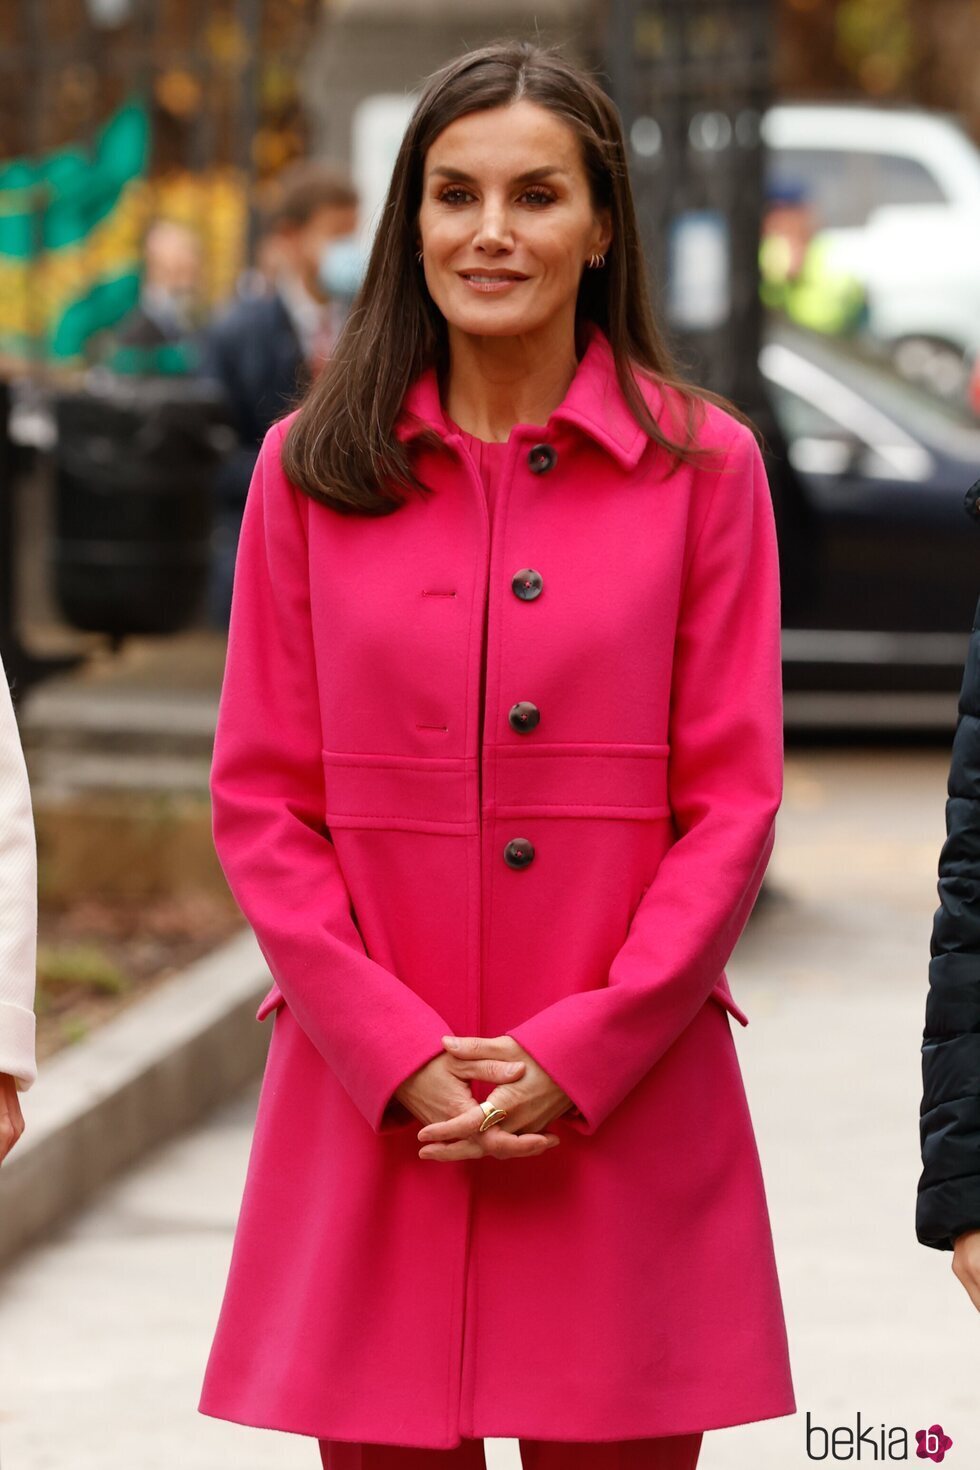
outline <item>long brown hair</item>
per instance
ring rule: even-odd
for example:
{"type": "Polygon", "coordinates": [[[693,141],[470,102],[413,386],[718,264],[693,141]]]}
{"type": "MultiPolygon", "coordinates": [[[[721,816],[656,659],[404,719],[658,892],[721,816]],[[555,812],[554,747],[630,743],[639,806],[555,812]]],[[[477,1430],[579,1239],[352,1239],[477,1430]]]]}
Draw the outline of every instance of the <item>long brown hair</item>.
{"type": "MultiPolygon", "coordinates": [[[[579,138],[594,209],[609,207],[614,234],[604,270],[583,270],[575,317],[594,320],[609,338],[620,387],[640,426],[671,455],[670,475],[684,462],[697,462],[706,449],[695,443],[695,420],[702,421],[707,400],[754,428],[752,421],[725,397],[684,380],[655,321],[630,184],[621,121],[616,107],[591,76],[552,47],[521,39],[504,39],[465,53],[428,77],[402,140],[364,276],[331,356],[312,385],[300,393],[299,411],[284,438],[281,462],[285,476],[312,498],[349,513],[387,514],[406,501],[399,487],[424,492],[429,489],[413,470],[409,451],[392,432],[409,383],[434,363],[441,377],[448,368],[448,335],[444,317],[429,295],[415,251],[425,155],[437,136],[458,117],[527,99],[551,110],[573,128],[579,138]],[[686,438],[681,444],[668,437],[653,417],[631,372],[632,363],[656,382],[678,390],[685,406],[686,438]]],[[[427,430],[421,440],[435,442],[435,430],[427,430]]]]}

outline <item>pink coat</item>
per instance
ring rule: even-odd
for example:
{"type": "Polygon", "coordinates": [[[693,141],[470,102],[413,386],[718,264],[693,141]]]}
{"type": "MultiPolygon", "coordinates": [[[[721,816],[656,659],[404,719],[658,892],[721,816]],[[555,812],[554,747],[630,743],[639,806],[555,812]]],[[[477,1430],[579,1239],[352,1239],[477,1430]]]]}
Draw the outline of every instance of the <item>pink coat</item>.
{"type": "MultiPolygon", "coordinates": [[[[588,1440],[673,1435],[792,1414],[795,1406],[767,1203],[729,1017],[746,1024],[723,970],[763,882],[782,793],[780,614],[775,523],[763,461],[750,431],[711,405],[701,437],[726,451],[724,463],[663,478],[665,456],[636,423],[616,383],[608,339],[595,327],[572,385],[545,427],[517,424],[511,435],[490,537],[483,491],[458,435],[443,419],[434,369],[411,384],[397,430],[407,440],[425,423],[440,431],[440,447],[416,444],[418,471],[435,492],[381,518],[339,514],[294,489],[279,466],[286,417],[266,434],[244,512],[211,780],[214,840],[224,872],[276,980],[257,1015],[275,1014],[230,1270],[198,1408],[209,1416],[313,1436],[449,1449],[464,1436],[588,1440]],[[557,1081],[580,1111],[551,1123],[562,1144],[528,1161],[420,1161],[417,1120],[391,1096],[407,1076],[440,1051],[442,1034],[513,1036],[557,1081]],[[509,713],[526,700],[540,712],[532,728],[509,713]]],[[[640,380],[659,421],[667,424],[678,395],[640,380]]]]}

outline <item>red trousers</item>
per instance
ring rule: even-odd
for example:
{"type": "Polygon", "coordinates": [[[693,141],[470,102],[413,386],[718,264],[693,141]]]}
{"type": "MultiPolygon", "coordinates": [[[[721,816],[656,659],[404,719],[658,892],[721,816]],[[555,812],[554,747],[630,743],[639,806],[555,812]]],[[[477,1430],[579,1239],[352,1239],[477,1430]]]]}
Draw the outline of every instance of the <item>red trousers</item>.
{"type": "MultiPolygon", "coordinates": [[[[676,1436],[604,1442],[566,1442],[523,1439],[519,1440],[523,1470],[695,1470],[700,1453],[702,1432],[676,1436]]],[[[454,1450],[433,1450],[404,1446],[318,1440],[323,1470],[432,1470],[441,1466],[448,1470],[485,1470],[484,1441],[480,1439],[464,1439],[454,1450]]]]}

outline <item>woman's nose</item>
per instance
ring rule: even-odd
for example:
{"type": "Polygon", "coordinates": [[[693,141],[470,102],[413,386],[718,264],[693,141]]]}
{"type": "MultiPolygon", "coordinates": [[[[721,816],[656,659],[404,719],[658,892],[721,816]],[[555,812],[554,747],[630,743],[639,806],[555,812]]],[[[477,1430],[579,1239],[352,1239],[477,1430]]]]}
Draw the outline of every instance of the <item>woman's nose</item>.
{"type": "Polygon", "coordinates": [[[507,210],[504,206],[488,205],[482,209],[475,233],[475,241],[485,246],[512,244],[512,230],[507,210]]]}

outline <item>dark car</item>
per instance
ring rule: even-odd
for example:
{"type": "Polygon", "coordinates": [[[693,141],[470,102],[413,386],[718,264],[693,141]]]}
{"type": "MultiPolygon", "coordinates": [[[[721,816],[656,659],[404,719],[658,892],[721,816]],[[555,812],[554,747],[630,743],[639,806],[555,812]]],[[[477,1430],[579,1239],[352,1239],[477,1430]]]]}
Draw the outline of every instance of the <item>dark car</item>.
{"type": "Polygon", "coordinates": [[[952,726],[980,580],[980,520],[967,514],[963,498],[980,473],[980,430],[870,358],[782,325],[770,333],[759,355],[764,384],[785,448],[770,472],[778,502],[783,582],[783,650],[787,724],[952,726]]]}

